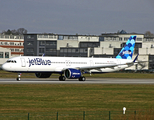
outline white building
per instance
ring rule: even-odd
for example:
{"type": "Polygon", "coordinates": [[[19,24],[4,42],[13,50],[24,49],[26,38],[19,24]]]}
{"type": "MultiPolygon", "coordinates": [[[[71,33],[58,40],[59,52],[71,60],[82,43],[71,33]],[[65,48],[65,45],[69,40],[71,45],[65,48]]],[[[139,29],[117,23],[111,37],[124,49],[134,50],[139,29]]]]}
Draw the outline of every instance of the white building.
{"type": "Polygon", "coordinates": [[[0,47],[10,49],[11,51],[11,56],[16,56],[23,55],[24,51],[23,53],[24,47],[24,36],[22,35],[6,35],[0,34],[0,47]]]}
{"type": "Polygon", "coordinates": [[[23,55],[24,47],[24,36],[22,35],[8,35],[0,34],[0,66],[8,59],[14,56],[16,56],[23,55]]]}
{"type": "Polygon", "coordinates": [[[1,66],[1,65],[7,61],[11,56],[11,50],[8,50],[10,49],[0,47],[0,68],[1,66]]]}

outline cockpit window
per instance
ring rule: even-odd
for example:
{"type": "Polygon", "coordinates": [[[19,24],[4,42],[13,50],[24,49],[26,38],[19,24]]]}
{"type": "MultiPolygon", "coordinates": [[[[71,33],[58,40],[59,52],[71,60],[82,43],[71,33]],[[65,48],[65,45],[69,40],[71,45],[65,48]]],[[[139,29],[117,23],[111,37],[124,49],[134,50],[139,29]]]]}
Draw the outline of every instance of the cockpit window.
{"type": "Polygon", "coordinates": [[[8,60],[5,62],[10,63],[17,63],[16,60],[8,60]]]}

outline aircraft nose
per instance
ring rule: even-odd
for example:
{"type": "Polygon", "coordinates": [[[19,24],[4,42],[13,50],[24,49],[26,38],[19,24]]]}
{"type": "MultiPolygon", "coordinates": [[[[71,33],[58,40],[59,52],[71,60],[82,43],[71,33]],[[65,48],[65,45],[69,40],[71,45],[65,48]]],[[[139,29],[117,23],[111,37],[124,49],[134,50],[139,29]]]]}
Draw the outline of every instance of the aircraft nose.
{"type": "Polygon", "coordinates": [[[2,70],[8,70],[8,66],[4,63],[2,66],[2,70]]]}

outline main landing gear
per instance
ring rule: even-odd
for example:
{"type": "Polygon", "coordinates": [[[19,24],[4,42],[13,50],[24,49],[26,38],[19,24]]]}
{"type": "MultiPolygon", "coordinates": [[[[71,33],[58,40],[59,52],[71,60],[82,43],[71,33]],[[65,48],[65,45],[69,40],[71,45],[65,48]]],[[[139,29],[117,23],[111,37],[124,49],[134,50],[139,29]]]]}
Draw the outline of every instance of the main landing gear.
{"type": "Polygon", "coordinates": [[[21,80],[21,73],[18,73],[18,76],[16,80],[19,81],[21,80]]]}
{"type": "Polygon", "coordinates": [[[87,79],[83,76],[82,75],[79,79],[79,81],[85,81],[87,79]]]}
{"type": "Polygon", "coordinates": [[[60,75],[62,76],[59,77],[59,81],[65,81],[66,80],[65,76],[60,75]]]}
{"type": "MultiPolygon", "coordinates": [[[[59,75],[59,81],[65,81],[66,79],[66,77],[61,75],[60,77],[59,75]]],[[[87,79],[83,76],[82,76],[77,80],[81,81],[85,81],[87,79]]]]}

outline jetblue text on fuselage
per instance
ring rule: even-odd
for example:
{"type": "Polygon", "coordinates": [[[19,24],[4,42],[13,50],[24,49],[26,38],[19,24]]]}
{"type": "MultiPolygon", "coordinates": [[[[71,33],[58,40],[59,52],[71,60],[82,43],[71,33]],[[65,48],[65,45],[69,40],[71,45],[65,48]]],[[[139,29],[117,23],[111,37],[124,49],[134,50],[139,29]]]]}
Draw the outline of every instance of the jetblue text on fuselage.
{"type": "Polygon", "coordinates": [[[32,59],[28,58],[29,60],[29,67],[31,67],[33,65],[51,65],[51,61],[49,60],[44,60],[41,58],[36,58],[32,59]]]}

